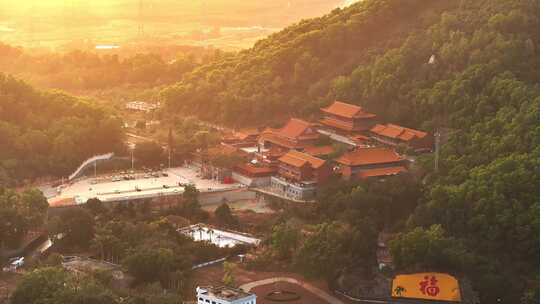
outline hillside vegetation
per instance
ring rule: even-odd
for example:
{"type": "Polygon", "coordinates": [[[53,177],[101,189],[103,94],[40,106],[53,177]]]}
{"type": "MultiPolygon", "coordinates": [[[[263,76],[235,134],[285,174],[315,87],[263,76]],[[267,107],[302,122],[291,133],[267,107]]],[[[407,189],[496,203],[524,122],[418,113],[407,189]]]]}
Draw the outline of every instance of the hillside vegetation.
{"type": "Polygon", "coordinates": [[[126,96],[130,89],[141,89],[173,83],[185,73],[192,71],[198,65],[212,61],[214,57],[225,56],[224,52],[197,47],[167,46],[151,48],[144,52],[127,48],[119,52],[101,53],[94,50],[75,50],[62,53],[39,51],[11,46],[0,42],[0,70],[29,82],[33,85],[43,88],[61,89],[73,93],[100,91],[117,88],[121,88],[126,96]]]}
{"type": "MultiPolygon", "coordinates": [[[[436,21],[437,15],[443,8],[453,4],[433,1],[412,0],[404,1],[364,1],[343,10],[337,9],[323,17],[301,22],[256,43],[253,48],[202,67],[184,76],[183,81],[163,92],[163,96],[170,106],[170,110],[199,115],[203,119],[216,120],[232,125],[260,124],[262,122],[281,120],[291,115],[300,115],[307,116],[317,111],[319,105],[329,99],[327,95],[335,77],[350,73],[360,64],[374,61],[377,54],[382,54],[386,50],[403,44],[410,33],[415,29],[419,30],[436,21]]],[[[421,60],[426,63],[431,54],[425,54],[421,60]]]]}
{"type": "Polygon", "coordinates": [[[105,152],[118,151],[122,149],[122,133],[120,120],[111,116],[106,110],[92,105],[85,101],[59,92],[39,92],[23,82],[0,73],[0,187],[12,184],[23,179],[47,176],[66,176],[78,166],[82,161],[90,156],[105,152]]]}
{"type": "MultiPolygon", "coordinates": [[[[540,146],[540,2],[523,0],[436,1],[426,0],[397,1],[387,0],[367,0],[342,10],[336,10],[324,17],[304,21],[257,43],[252,49],[199,68],[185,75],[179,83],[163,91],[162,97],[167,103],[167,112],[175,114],[195,114],[201,118],[236,126],[274,123],[295,115],[311,118],[316,115],[319,107],[335,98],[358,103],[387,120],[432,131],[440,127],[450,139],[443,145],[439,172],[432,172],[433,160],[427,156],[420,160],[429,174],[425,181],[422,199],[406,223],[395,229],[403,232],[391,247],[399,271],[437,269],[468,276],[484,302],[537,303],[540,296],[540,146]]],[[[344,200],[336,196],[329,204],[344,200]]]]}

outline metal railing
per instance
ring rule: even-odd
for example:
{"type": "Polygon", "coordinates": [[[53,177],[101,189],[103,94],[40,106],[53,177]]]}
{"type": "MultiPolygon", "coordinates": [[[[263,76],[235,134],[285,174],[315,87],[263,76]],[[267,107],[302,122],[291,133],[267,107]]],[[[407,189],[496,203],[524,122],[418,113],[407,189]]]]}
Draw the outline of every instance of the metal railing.
{"type": "Polygon", "coordinates": [[[107,160],[113,157],[115,153],[106,153],[108,154],[97,155],[90,158],[83,162],[68,178],[70,181],[77,177],[81,172],[83,170],[89,165],[95,162],[102,160],[107,160]]]}

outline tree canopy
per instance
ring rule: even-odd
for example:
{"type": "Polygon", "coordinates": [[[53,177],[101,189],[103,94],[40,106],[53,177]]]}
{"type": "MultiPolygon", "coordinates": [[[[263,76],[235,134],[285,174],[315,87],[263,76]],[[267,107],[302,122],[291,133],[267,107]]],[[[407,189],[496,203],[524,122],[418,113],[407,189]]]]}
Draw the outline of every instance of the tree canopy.
{"type": "Polygon", "coordinates": [[[0,187],[0,250],[4,247],[10,247],[18,245],[18,243],[30,229],[38,228],[44,223],[46,214],[48,207],[48,203],[46,199],[38,189],[29,189],[19,193],[18,192],[0,187]]]}
{"type": "Polygon", "coordinates": [[[283,121],[293,115],[310,119],[318,115],[319,107],[337,99],[356,103],[375,113],[383,120],[442,134],[439,170],[434,172],[434,156],[421,156],[416,162],[427,174],[421,186],[405,187],[389,196],[373,190],[376,186],[365,186],[321,196],[319,212],[327,210],[331,217],[354,225],[355,219],[365,219],[368,212],[377,228],[391,228],[404,231],[394,257],[412,267],[428,269],[434,267],[462,269],[464,275],[470,276],[483,301],[493,302],[499,299],[508,302],[535,293],[526,289],[538,282],[538,237],[540,233],[538,206],[540,196],[538,172],[540,137],[540,57],[537,52],[540,41],[540,3],[536,1],[503,0],[455,1],[416,0],[412,1],[364,0],[344,9],[337,9],[323,17],[303,21],[258,42],[253,48],[200,67],[187,74],[175,85],[163,90],[161,95],[167,111],[196,115],[204,120],[218,121],[233,126],[260,125],[283,121]],[[421,263],[422,251],[409,255],[407,243],[431,241],[437,249],[438,240],[467,255],[471,254],[475,262],[469,267],[459,268],[450,251],[442,253],[448,257],[437,262],[421,263]],[[401,191],[406,191],[405,204],[401,203],[401,191]]]}
{"type": "Polygon", "coordinates": [[[14,78],[0,73],[0,147],[0,185],[9,185],[18,180],[48,176],[55,176],[67,175],[76,169],[83,160],[91,156],[104,153],[122,151],[123,147],[123,133],[119,119],[113,116],[103,108],[92,105],[88,102],[56,91],[46,92],[37,91],[25,83],[14,78]]]}

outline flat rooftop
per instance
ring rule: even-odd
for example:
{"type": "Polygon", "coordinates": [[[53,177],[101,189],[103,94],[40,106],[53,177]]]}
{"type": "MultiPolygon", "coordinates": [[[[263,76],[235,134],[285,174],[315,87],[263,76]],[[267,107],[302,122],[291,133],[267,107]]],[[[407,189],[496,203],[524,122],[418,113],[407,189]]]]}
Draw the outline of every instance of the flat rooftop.
{"type": "Polygon", "coordinates": [[[233,247],[239,244],[245,244],[249,245],[256,246],[260,244],[261,240],[247,234],[237,232],[222,230],[207,226],[203,224],[197,224],[178,229],[178,232],[190,237],[195,241],[208,241],[213,244],[217,246],[222,248],[229,247],[233,247]]]}
{"type": "Polygon", "coordinates": [[[223,286],[218,287],[214,287],[208,286],[210,287],[197,287],[197,295],[205,295],[216,299],[223,300],[231,302],[242,299],[255,296],[254,294],[246,292],[242,290],[223,286]]]}

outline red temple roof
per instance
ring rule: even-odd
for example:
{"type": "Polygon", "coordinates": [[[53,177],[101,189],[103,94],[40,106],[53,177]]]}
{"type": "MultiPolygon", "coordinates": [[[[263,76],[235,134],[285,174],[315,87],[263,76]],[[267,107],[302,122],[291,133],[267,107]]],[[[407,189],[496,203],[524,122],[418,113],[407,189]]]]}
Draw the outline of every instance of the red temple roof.
{"type": "Polygon", "coordinates": [[[279,161],[290,165],[296,167],[300,167],[304,166],[308,164],[315,169],[319,168],[325,164],[325,160],[295,150],[291,150],[286,154],[279,159],[279,161]]]}
{"type": "Polygon", "coordinates": [[[280,146],[285,147],[290,149],[297,148],[298,144],[294,141],[285,137],[282,137],[277,134],[269,132],[262,135],[262,138],[267,141],[271,142],[280,146]]]}
{"type": "Polygon", "coordinates": [[[272,142],[284,147],[291,148],[296,148],[300,146],[296,141],[303,139],[314,139],[318,138],[319,134],[313,129],[313,124],[300,119],[292,118],[287,123],[285,126],[279,129],[268,128],[261,134],[261,138],[268,141],[272,142]]]}
{"type": "Polygon", "coordinates": [[[279,129],[279,134],[286,137],[295,139],[296,138],[306,133],[312,126],[312,124],[303,120],[294,118],[293,118],[289,120],[289,121],[283,128],[279,129]]]}
{"type": "Polygon", "coordinates": [[[365,112],[362,107],[355,105],[342,102],[336,101],[327,108],[322,108],[321,110],[326,113],[348,118],[373,118],[377,116],[371,113],[365,112]]]}
{"type": "Polygon", "coordinates": [[[396,175],[400,173],[405,172],[407,171],[405,167],[401,166],[398,166],[394,167],[380,168],[364,170],[358,174],[360,178],[379,177],[396,175]]]}
{"type": "Polygon", "coordinates": [[[243,173],[245,172],[254,175],[262,176],[267,175],[271,175],[277,171],[277,170],[278,169],[267,166],[256,166],[248,163],[244,163],[244,164],[237,165],[234,170],[243,173]]]}
{"type": "Polygon", "coordinates": [[[424,138],[428,133],[421,131],[399,126],[398,125],[390,124],[385,125],[377,124],[370,131],[375,134],[380,135],[385,137],[397,139],[405,141],[409,141],[415,138],[424,138]]]}
{"type": "Polygon", "coordinates": [[[347,131],[352,131],[354,130],[354,126],[345,123],[341,123],[331,119],[325,118],[324,118],[320,120],[320,123],[334,128],[341,129],[347,131]]]}
{"type": "Polygon", "coordinates": [[[359,134],[355,134],[348,137],[357,143],[363,143],[369,140],[370,138],[366,136],[359,134]]]}
{"type": "Polygon", "coordinates": [[[349,166],[356,166],[388,163],[399,162],[403,160],[397,153],[389,149],[376,147],[377,148],[359,148],[354,151],[346,153],[336,160],[338,163],[349,166]]]}
{"type": "Polygon", "coordinates": [[[253,129],[243,129],[236,132],[235,133],[236,138],[240,139],[241,140],[245,140],[250,137],[257,137],[259,136],[261,132],[257,129],[255,128],[251,128],[253,129]]]}
{"type": "Polygon", "coordinates": [[[311,155],[316,156],[326,156],[332,154],[334,151],[334,147],[330,145],[325,145],[327,146],[309,146],[304,148],[304,152],[311,155]]]}
{"type": "Polygon", "coordinates": [[[286,154],[280,158],[279,161],[298,168],[302,167],[308,164],[309,163],[307,160],[294,157],[288,154],[286,154]]]}

